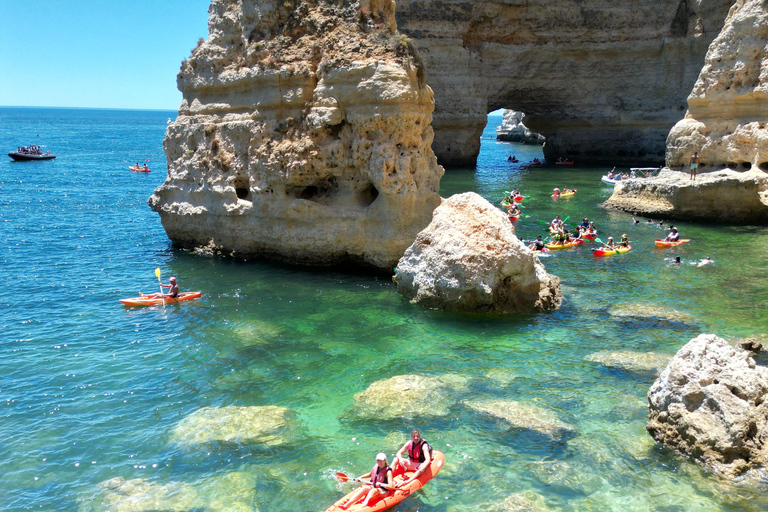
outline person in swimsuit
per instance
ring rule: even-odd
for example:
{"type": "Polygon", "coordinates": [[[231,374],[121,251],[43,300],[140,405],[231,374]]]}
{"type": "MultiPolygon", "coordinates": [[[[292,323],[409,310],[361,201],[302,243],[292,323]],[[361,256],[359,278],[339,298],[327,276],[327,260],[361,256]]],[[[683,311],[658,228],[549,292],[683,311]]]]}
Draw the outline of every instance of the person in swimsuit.
{"type": "Polygon", "coordinates": [[[372,499],[376,496],[381,496],[389,492],[389,489],[394,487],[393,480],[393,472],[387,463],[387,458],[386,454],[382,452],[377,455],[376,462],[371,471],[360,476],[355,480],[369,479],[369,481],[365,481],[361,487],[344,503],[338,507],[345,511],[349,506],[355,503],[358,499],[364,495],[366,496],[362,503],[361,507],[367,507],[372,499]]]}
{"type": "Polygon", "coordinates": [[[431,462],[431,447],[425,440],[421,438],[419,430],[415,429],[411,431],[411,440],[405,443],[396,454],[393,466],[402,465],[406,471],[412,471],[414,472],[409,478],[398,484],[398,488],[404,486],[420,477],[427,469],[431,462]],[[409,459],[406,460],[403,455],[408,452],[409,459]]]}
{"type": "Polygon", "coordinates": [[[698,165],[699,167],[699,157],[697,152],[694,152],[693,156],[691,157],[690,164],[690,179],[695,181],[698,165]]]}
{"type": "Polygon", "coordinates": [[[149,295],[145,295],[140,292],[140,297],[151,298],[174,298],[178,297],[179,293],[179,287],[176,282],[176,277],[170,277],[169,284],[160,283],[160,288],[169,288],[168,293],[162,293],[164,294],[157,293],[149,295]]]}
{"type": "Polygon", "coordinates": [[[673,226],[671,227],[670,228],[670,233],[665,237],[664,241],[667,242],[675,242],[679,241],[680,237],[680,235],[677,229],[673,226]]]}

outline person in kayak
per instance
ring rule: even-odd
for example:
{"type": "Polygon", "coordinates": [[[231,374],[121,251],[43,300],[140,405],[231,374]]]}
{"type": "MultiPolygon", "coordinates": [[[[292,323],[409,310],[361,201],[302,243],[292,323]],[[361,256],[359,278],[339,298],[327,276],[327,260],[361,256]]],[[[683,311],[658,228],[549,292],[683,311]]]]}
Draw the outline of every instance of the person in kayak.
{"type": "Polygon", "coordinates": [[[376,456],[376,462],[371,471],[360,476],[356,480],[369,479],[344,503],[338,507],[345,511],[349,506],[355,503],[358,499],[364,495],[366,496],[362,503],[362,508],[367,507],[375,496],[381,496],[389,492],[389,489],[394,487],[393,480],[393,472],[387,463],[387,457],[385,453],[381,452],[376,456]]]}
{"type": "Polygon", "coordinates": [[[680,238],[680,235],[677,229],[673,226],[671,226],[670,229],[670,233],[665,237],[664,242],[678,242],[680,238]]]}
{"type": "Polygon", "coordinates": [[[621,240],[619,244],[620,246],[627,247],[629,246],[629,243],[627,234],[623,234],[621,238],[621,240]]]}
{"type": "Polygon", "coordinates": [[[542,239],[542,235],[538,235],[536,239],[529,245],[529,249],[533,250],[534,251],[541,251],[545,248],[545,244],[542,239]]]}
{"type": "Polygon", "coordinates": [[[587,220],[589,219],[585,217],[582,222],[582,223],[579,224],[580,227],[584,229],[588,229],[589,228],[591,223],[587,220]]]}
{"type": "Polygon", "coordinates": [[[428,442],[421,438],[418,428],[411,431],[411,440],[405,443],[396,454],[394,459],[393,466],[397,467],[399,465],[403,466],[406,471],[415,471],[410,477],[397,485],[398,488],[402,487],[419,478],[428,468],[432,460],[431,455],[432,449],[428,442]],[[408,461],[403,456],[406,452],[408,455],[408,461]]]}
{"type": "Polygon", "coordinates": [[[608,237],[607,242],[603,244],[605,248],[611,249],[615,249],[616,247],[614,244],[614,242],[613,237],[608,237]]]}
{"type": "Polygon", "coordinates": [[[176,282],[176,277],[170,277],[169,284],[158,283],[161,288],[169,288],[168,293],[162,293],[164,294],[157,293],[149,295],[146,295],[140,292],[140,297],[151,298],[174,298],[178,297],[179,293],[179,287],[176,282]]]}

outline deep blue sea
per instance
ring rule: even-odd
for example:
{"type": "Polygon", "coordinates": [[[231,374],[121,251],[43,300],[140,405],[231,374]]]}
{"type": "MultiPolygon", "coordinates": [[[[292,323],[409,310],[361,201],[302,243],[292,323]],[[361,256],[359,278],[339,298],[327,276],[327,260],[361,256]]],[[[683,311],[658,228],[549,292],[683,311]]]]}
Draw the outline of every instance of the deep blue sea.
{"type": "Polygon", "coordinates": [[[586,358],[601,350],[672,354],[694,336],[708,331],[730,338],[768,332],[768,227],[679,223],[683,236],[694,240],[680,249],[657,250],[652,241],[666,231],[598,206],[612,191],[599,180],[606,168],[533,168],[524,164],[541,155],[541,147],[496,142],[494,132],[502,118],[492,117],[485,132],[477,169],[449,169],[442,181],[441,196],[472,190],[498,204],[505,191],[517,186],[527,196],[517,230],[523,238],[533,238],[554,215],[594,219],[601,236],[628,234],[635,249],[622,257],[594,258],[586,247],[556,253],[541,261],[562,280],[565,302],[558,311],[541,315],[481,316],[430,311],[408,303],[387,278],[198,255],[174,248],[145,201],[165,179],[164,130],[176,112],[0,107],[0,147],[7,152],[28,144],[43,144],[58,156],[55,161],[17,163],[0,158],[0,329],[0,511],[323,511],[352,486],[334,481],[336,470],[358,475],[369,469],[377,452],[394,453],[414,426],[447,457],[444,472],[396,510],[431,512],[486,510],[513,494],[521,494],[544,511],[768,511],[767,487],[727,483],[655,443],[646,433],[647,391],[655,376],[605,367],[586,358]],[[265,442],[186,445],[173,438],[174,428],[200,408],[282,406],[295,411],[299,426],[277,447],[265,442]],[[442,399],[451,405],[446,413],[384,420],[356,417],[354,395],[377,381],[405,374],[463,377],[469,386],[442,399]],[[479,415],[463,404],[472,399],[506,399],[540,407],[574,428],[576,436],[556,440],[479,415]],[[175,274],[183,290],[202,290],[201,300],[167,307],[125,309],[117,299],[157,290],[156,267],[164,280],[175,274]],[[649,307],[680,311],[692,318],[678,322],[611,316],[612,309],[649,307]],[[555,201],[550,197],[552,186],[577,188],[576,197],[555,201]],[[133,173],[127,166],[147,161],[152,173],[133,173]],[[694,263],[710,255],[716,263],[700,268],[694,263]],[[522,163],[506,161],[514,153],[522,163]],[[669,263],[678,254],[683,265],[669,263]]]}

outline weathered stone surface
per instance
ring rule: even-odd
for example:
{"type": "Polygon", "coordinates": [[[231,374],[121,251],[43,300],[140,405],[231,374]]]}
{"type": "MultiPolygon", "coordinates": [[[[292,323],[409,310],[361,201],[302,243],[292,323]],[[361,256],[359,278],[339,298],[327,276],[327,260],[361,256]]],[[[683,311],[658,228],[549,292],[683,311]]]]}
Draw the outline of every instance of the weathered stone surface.
{"type": "Polygon", "coordinates": [[[164,483],[151,482],[145,479],[126,480],[120,476],[100,483],[101,493],[101,509],[112,512],[184,512],[196,510],[209,510],[213,512],[258,512],[255,502],[257,492],[255,476],[246,473],[234,472],[225,475],[209,478],[195,484],[175,481],[164,483]]]}
{"type": "Polygon", "coordinates": [[[433,94],[425,82],[423,66],[408,39],[396,33],[392,1],[313,1],[283,2],[214,0],[210,6],[209,35],[183,64],[177,83],[184,96],[177,120],[168,127],[164,144],[168,168],[167,178],[148,201],[153,210],[159,213],[167,234],[176,244],[243,256],[270,257],[297,263],[326,265],[348,262],[391,270],[415,235],[429,223],[432,210],[439,204],[438,187],[443,172],[431,150],[433,94]]]}
{"type": "Polygon", "coordinates": [[[644,320],[662,321],[687,324],[696,324],[696,319],[692,315],[670,308],[638,303],[621,304],[614,307],[609,310],[609,314],[614,317],[623,318],[634,318],[644,320]]]}
{"type": "Polygon", "coordinates": [[[764,472],[768,456],[768,368],[756,364],[750,353],[712,334],[702,334],[681,348],[648,392],[649,410],[649,421],[646,428],[652,437],[666,446],[682,453],[709,467],[723,477],[731,478],[751,472],[764,472]]]}
{"type": "Polygon", "coordinates": [[[741,171],[758,168],[768,169],[768,63],[768,5],[762,0],[736,0],[727,17],[723,28],[708,49],[704,65],[688,98],[688,110],[683,120],[677,123],[670,132],[667,142],[667,166],[682,167],[687,165],[694,151],[698,152],[704,168],[723,168],[730,166],[741,171]]]}
{"type": "Polygon", "coordinates": [[[543,144],[545,140],[543,136],[533,132],[524,125],[523,120],[525,116],[524,112],[519,112],[512,110],[505,109],[503,112],[502,125],[496,128],[497,140],[519,142],[531,144],[543,144]]]}
{"type": "Polygon", "coordinates": [[[610,351],[601,351],[586,356],[585,360],[598,363],[609,368],[613,368],[633,372],[643,373],[652,372],[660,372],[666,367],[672,356],[664,354],[652,352],[610,351]]]}
{"type": "Polygon", "coordinates": [[[468,384],[468,378],[457,375],[448,375],[437,377],[428,377],[417,375],[401,375],[372,383],[366,390],[355,395],[354,416],[362,418],[385,420],[398,418],[431,417],[443,416],[449,413],[450,408],[458,402],[458,395],[466,391],[468,384]]]}
{"type": "Polygon", "coordinates": [[[487,400],[469,400],[462,403],[480,413],[500,419],[509,424],[510,428],[525,429],[531,430],[555,439],[575,436],[576,432],[574,427],[561,421],[554,412],[533,405],[510,400],[496,399],[487,400]]]}
{"type": "Polygon", "coordinates": [[[566,2],[558,0],[514,1],[477,1],[451,0],[431,1],[398,0],[396,13],[398,29],[413,39],[425,62],[428,82],[435,92],[436,106],[434,117],[435,139],[433,147],[441,163],[448,165],[474,165],[487,113],[501,107],[526,112],[526,126],[546,137],[545,155],[552,160],[565,155],[581,162],[636,165],[645,162],[654,164],[663,162],[667,133],[685,110],[685,101],[703,64],[708,45],[719,34],[732,0],[696,1],[663,0],[651,3],[628,3],[597,0],[566,2]]]}
{"type": "Polygon", "coordinates": [[[453,310],[504,313],[523,311],[540,311],[556,308],[562,301],[558,278],[547,273],[542,263],[515,235],[512,225],[504,214],[482,197],[472,192],[452,196],[434,211],[433,220],[419,235],[398,263],[395,278],[400,293],[427,307],[453,310]]]}
{"type": "Polygon", "coordinates": [[[267,446],[277,446],[289,443],[296,438],[298,425],[295,413],[287,408],[275,406],[265,406],[243,407],[232,406],[228,407],[204,407],[184,418],[175,428],[172,435],[172,442],[184,445],[193,445],[214,443],[257,444],[267,446]]]}

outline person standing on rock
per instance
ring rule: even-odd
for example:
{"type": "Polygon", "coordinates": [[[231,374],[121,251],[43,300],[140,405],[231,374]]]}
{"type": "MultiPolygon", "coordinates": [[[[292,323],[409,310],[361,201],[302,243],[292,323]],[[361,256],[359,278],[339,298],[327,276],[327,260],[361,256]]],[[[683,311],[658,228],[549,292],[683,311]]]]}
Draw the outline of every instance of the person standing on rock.
{"type": "Polygon", "coordinates": [[[699,157],[697,152],[694,152],[693,156],[691,157],[690,164],[690,179],[695,181],[698,165],[699,167],[699,157]]]}

